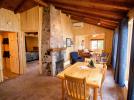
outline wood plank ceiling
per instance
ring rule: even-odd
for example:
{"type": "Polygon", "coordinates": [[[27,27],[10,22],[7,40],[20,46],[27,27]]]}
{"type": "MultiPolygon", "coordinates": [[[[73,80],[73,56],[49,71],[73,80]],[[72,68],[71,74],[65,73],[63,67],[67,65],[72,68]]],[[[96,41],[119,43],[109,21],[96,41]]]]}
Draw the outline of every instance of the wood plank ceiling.
{"type": "Polygon", "coordinates": [[[110,29],[112,29],[112,30],[116,28],[121,20],[127,15],[128,11],[134,7],[134,0],[0,0],[0,8],[5,8],[14,11],[15,13],[19,13],[29,9],[35,6],[40,5],[46,7],[47,7],[47,4],[53,4],[56,8],[69,15],[71,15],[71,18],[75,20],[81,21],[87,23],[110,29]]]}
{"type": "Polygon", "coordinates": [[[61,10],[63,12],[67,14],[71,15],[71,18],[77,20],[85,22],[91,24],[97,25],[105,28],[112,29],[112,30],[116,28],[121,20],[122,19],[127,15],[128,11],[134,7],[134,0],[43,0],[46,2],[50,4],[51,4],[55,5],[56,8],[61,10]]]}

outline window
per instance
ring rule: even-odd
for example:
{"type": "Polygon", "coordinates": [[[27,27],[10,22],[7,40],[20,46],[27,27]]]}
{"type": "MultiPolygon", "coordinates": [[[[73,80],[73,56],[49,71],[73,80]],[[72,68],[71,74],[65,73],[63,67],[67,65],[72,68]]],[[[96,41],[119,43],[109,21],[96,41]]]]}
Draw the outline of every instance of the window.
{"type": "Polygon", "coordinates": [[[104,49],[104,40],[91,40],[91,49],[94,49],[92,50],[97,49],[102,49],[100,50],[104,49]]]}

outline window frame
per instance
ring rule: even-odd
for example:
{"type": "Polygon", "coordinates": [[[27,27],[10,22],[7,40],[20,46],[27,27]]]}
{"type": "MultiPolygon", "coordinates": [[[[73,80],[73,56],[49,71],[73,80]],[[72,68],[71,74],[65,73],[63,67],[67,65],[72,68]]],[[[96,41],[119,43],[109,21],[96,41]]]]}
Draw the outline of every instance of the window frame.
{"type": "Polygon", "coordinates": [[[105,46],[104,39],[92,39],[90,41],[92,51],[93,50],[99,50],[98,45],[98,41],[102,41],[101,40],[103,41],[103,49],[101,50],[104,50],[104,44],[105,46]],[[97,41],[97,49],[92,49],[92,41],[97,41]]]}

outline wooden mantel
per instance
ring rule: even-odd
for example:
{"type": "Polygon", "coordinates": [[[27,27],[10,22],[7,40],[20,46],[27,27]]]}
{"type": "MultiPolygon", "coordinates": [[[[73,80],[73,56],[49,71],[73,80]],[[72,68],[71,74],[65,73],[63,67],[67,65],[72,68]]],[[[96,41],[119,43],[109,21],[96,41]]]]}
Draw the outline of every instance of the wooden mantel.
{"type": "Polygon", "coordinates": [[[66,50],[66,48],[51,48],[50,51],[52,52],[56,52],[64,50],[66,50]]]}

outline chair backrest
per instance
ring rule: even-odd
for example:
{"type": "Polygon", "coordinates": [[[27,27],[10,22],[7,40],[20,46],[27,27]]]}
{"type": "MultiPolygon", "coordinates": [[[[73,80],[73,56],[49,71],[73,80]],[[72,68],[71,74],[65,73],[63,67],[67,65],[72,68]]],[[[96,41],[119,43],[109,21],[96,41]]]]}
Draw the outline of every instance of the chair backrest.
{"type": "Polygon", "coordinates": [[[79,55],[82,55],[83,54],[83,50],[78,50],[79,55]]]}
{"type": "Polygon", "coordinates": [[[107,65],[105,64],[104,63],[102,71],[103,75],[102,81],[101,83],[102,85],[104,81],[106,76],[107,69],[107,65]]]}
{"type": "Polygon", "coordinates": [[[110,53],[106,53],[102,56],[101,54],[101,58],[100,56],[102,62],[107,62],[108,63],[110,55],[108,54],[110,53]]]}
{"type": "Polygon", "coordinates": [[[70,55],[72,59],[77,59],[79,55],[78,56],[78,52],[71,52],[70,55]]]}
{"type": "Polygon", "coordinates": [[[111,56],[108,52],[107,57],[107,64],[110,63],[110,56],[111,56]]]}
{"type": "Polygon", "coordinates": [[[106,52],[102,52],[101,55],[101,57],[107,57],[107,53],[106,52]]]}
{"type": "Polygon", "coordinates": [[[86,100],[86,79],[84,78],[77,78],[66,75],[65,76],[65,82],[64,80],[65,84],[65,88],[67,96],[68,96],[73,99],[80,100],[86,100]]]}

